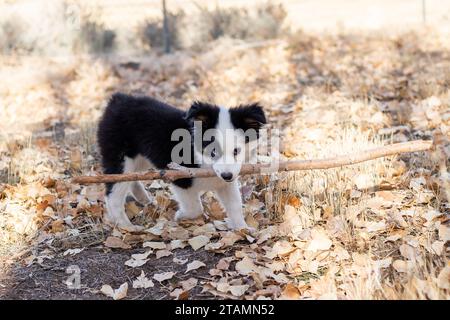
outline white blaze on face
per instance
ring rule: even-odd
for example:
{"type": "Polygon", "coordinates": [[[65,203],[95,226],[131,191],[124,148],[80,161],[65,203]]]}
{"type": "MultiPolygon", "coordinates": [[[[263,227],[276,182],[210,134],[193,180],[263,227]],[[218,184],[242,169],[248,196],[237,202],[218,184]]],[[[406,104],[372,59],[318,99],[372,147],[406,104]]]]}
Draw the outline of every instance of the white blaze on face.
{"type": "Polygon", "coordinates": [[[230,181],[236,179],[239,174],[241,168],[241,164],[244,162],[245,148],[245,137],[242,130],[238,130],[233,126],[228,109],[221,107],[220,109],[219,116],[216,128],[217,131],[216,142],[220,147],[221,152],[214,161],[212,166],[217,175],[225,180],[230,181]],[[240,150],[236,156],[235,154],[235,149],[240,150]]]}

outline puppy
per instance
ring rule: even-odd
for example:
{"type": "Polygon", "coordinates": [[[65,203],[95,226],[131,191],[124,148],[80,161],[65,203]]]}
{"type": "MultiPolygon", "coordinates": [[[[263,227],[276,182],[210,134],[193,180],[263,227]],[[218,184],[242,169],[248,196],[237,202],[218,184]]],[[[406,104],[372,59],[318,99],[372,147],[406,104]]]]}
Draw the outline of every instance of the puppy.
{"type": "MultiPolygon", "coordinates": [[[[262,107],[257,104],[244,105],[229,109],[201,102],[194,102],[187,112],[181,110],[149,97],[138,97],[117,93],[112,96],[100,121],[98,129],[98,141],[102,159],[103,173],[108,174],[117,174],[147,170],[152,168],[163,169],[172,163],[191,168],[213,168],[217,176],[209,178],[184,178],[173,181],[171,188],[179,207],[174,219],[194,219],[204,214],[200,196],[207,191],[214,191],[227,214],[229,227],[233,229],[248,228],[242,212],[242,202],[237,178],[243,163],[254,158],[261,127],[267,122],[262,107]]],[[[126,229],[136,230],[143,229],[132,224],[126,215],[124,206],[126,197],[130,192],[139,203],[148,204],[153,201],[140,182],[106,183],[106,206],[105,221],[126,229]]]]}

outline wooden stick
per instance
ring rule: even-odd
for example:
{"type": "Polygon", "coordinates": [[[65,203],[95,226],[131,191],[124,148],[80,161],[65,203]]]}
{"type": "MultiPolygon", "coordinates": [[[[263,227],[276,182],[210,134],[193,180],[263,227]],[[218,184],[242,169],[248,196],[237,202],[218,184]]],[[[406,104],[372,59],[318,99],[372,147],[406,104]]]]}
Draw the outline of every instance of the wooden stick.
{"type": "MultiPolygon", "coordinates": [[[[379,158],[397,154],[424,151],[429,150],[433,145],[433,141],[416,140],[414,141],[394,144],[371,149],[351,155],[338,156],[333,158],[314,160],[302,160],[283,162],[277,164],[243,164],[239,175],[260,174],[287,171],[292,171],[318,169],[326,169],[355,164],[379,158]]],[[[117,174],[106,174],[94,176],[81,176],[72,178],[72,182],[81,184],[102,183],[123,182],[128,181],[151,180],[160,179],[170,181],[182,178],[205,177],[212,177],[216,176],[215,172],[211,169],[199,168],[188,168],[182,167],[182,170],[151,170],[146,172],[117,174]]]]}

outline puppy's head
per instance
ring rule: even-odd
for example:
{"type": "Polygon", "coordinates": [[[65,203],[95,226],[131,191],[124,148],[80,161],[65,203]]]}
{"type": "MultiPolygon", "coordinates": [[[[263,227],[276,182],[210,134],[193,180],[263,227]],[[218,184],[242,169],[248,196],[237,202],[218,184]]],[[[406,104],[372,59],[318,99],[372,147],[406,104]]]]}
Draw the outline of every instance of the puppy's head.
{"type": "Polygon", "coordinates": [[[186,119],[190,121],[193,131],[194,150],[197,159],[200,159],[201,164],[206,167],[211,166],[219,177],[228,182],[235,180],[239,174],[242,163],[250,161],[255,156],[261,127],[266,123],[266,118],[262,108],[258,103],[229,108],[220,107],[205,103],[195,102],[186,114],[186,119]]]}

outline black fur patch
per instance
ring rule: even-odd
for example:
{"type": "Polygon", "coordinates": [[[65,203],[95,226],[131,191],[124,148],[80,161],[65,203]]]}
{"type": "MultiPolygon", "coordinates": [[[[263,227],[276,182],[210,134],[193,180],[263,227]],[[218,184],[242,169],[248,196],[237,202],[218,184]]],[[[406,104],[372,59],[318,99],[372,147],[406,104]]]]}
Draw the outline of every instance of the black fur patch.
{"type": "Polygon", "coordinates": [[[233,108],[229,110],[231,121],[235,128],[241,129],[245,132],[250,129],[255,129],[257,136],[255,137],[259,138],[259,131],[262,126],[266,124],[266,118],[262,107],[257,103],[246,105],[241,105],[237,107],[233,108]]]}
{"type": "MultiPolygon", "coordinates": [[[[201,128],[202,136],[209,129],[212,129],[216,127],[219,119],[219,114],[220,110],[217,106],[210,104],[197,101],[191,105],[191,107],[186,114],[186,120],[188,121],[192,129],[195,121],[200,121],[201,123],[200,129],[201,128]]],[[[203,136],[202,137],[202,148],[201,152],[211,143],[215,140],[203,140],[203,136]]],[[[194,140],[191,141],[194,142],[194,140]]]]}
{"type": "MultiPolygon", "coordinates": [[[[114,174],[123,172],[123,164],[125,156],[133,158],[140,154],[148,159],[157,169],[164,169],[171,161],[171,152],[173,148],[180,141],[171,141],[171,136],[173,131],[180,128],[190,130],[190,125],[185,116],[185,112],[155,99],[148,97],[136,97],[120,93],[112,96],[99,123],[97,135],[104,173],[114,174]]],[[[186,188],[192,185],[192,179],[180,179],[180,186],[186,188]]],[[[180,165],[191,167],[198,167],[193,160],[193,153],[191,149],[192,162],[188,163],[180,163],[180,165]]],[[[113,184],[107,184],[107,193],[111,192],[113,184]]]]}

